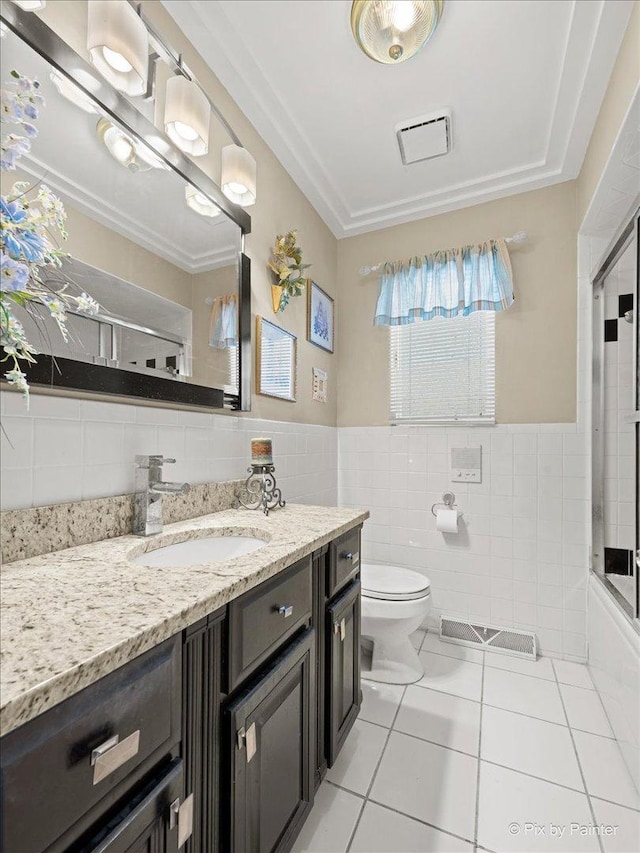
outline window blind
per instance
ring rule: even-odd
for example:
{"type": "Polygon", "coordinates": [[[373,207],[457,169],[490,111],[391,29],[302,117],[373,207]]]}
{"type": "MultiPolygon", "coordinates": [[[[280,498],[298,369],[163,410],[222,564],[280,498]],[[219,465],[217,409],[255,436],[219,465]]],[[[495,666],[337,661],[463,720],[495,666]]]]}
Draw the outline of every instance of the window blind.
{"type": "Polygon", "coordinates": [[[392,423],[409,422],[422,423],[495,422],[495,311],[481,311],[470,315],[447,318],[437,317],[431,320],[390,327],[390,419],[392,423]]]}
{"type": "Polygon", "coordinates": [[[276,339],[263,338],[261,346],[261,354],[260,377],[261,393],[288,399],[295,399],[295,339],[286,335],[276,339]]]}

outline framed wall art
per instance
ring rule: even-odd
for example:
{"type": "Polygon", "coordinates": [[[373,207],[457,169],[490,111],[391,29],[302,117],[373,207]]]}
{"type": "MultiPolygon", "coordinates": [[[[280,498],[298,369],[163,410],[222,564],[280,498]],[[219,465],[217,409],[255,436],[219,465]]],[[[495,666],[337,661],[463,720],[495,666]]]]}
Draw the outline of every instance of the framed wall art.
{"type": "Polygon", "coordinates": [[[334,300],[314,282],[310,280],[307,288],[308,294],[308,320],[307,337],[308,341],[329,352],[333,353],[334,349],[334,300]]]}

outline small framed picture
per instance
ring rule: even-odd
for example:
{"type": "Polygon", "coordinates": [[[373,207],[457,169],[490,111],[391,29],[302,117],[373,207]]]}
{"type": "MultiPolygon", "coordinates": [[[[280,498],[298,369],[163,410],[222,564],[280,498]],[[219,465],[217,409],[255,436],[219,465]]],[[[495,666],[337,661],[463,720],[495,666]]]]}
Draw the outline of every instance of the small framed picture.
{"type": "Polygon", "coordinates": [[[333,353],[334,349],[334,300],[313,281],[309,281],[307,289],[308,295],[308,322],[307,337],[308,341],[329,352],[333,353]]]}

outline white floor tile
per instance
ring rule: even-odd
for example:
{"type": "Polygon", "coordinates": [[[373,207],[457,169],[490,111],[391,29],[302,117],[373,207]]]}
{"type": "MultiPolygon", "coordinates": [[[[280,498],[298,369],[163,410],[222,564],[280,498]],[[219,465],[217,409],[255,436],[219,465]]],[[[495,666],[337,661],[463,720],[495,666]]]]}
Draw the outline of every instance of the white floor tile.
{"type": "Polygon", "coordinates": [[[561,683],[560,688],[570,726],[574,729],[578,729],[607,737],[613,737],[613,733],[607,718],[598,693],[594,690],[590,690],[561,683]]]}
{"type": "Polygon", "coordinates": [[[481,704],[454,695],[410,685],[403,699],[394,726],[395,730],[421,738],[474,755],[478,753],[481,704]]]}
{"type": "Polygon", "coordinates": [[[615,740],[575,730],[573,734],[587,789],[591,795],[612,801],[619,804],[636,808],[640,808],[640,799],[615,740]]]}
{"type": "Polygon", "coordinates": [[[425,668],[425,675],[416,685],[442,691],[477,701],[481,699],[482,679],[482,666],[477,664],[429,652],[421,651],[420,656],[425,668]]]}
{"type": "Polygon", "coordinates": [[[601,837],[605,853],[636,853],[640,848],[640,812],[606,802],[593,797],[591,801],[593,807],[597,824],[602,824],[606,828],[611,827],[613,831],[607,829],[602,833],[601,837]]]}
{"type": "Polygon", "coordinates": [[[473,846],[453,836],[439,831],[406,816],[369,802],[365,807],[351,847],[351,853],[422,853],[471,853],[473,846]]]}
{"type": "Polygon", "coordinates": [[[554,659],[553,664],[558,681],[562,683],[593,690],[595,689],[588,669],[586,665],[568,661],[554,659]]]}
{"type": "Polygon", "coordinates": [[[392,722],[403,695],[405,689],[404,685],[385,684],[377,682],[369,681],[362,679],[361,686],[363,697],[363,702],[360,712],[359,719],[387,727],[391,727],[392,722]]]}
{"type": "Polygon", "coordinates": [[[485,705],[483,709],[482,728],[481,758],[563,785],[583,791],[584,788],[569,728],[485,705]]]}
{"type": "Polygon", "coordinates": [[[388,734],[387,730],[379,726],[363,721],[357,720],[345,742],[341,752],[335,764],[327,772],[327,780],[357,793],[365,795],[369,787],[388,734]]]}
{"type": "Polygon", "coordinates": [[[371,799],[407,814],[441,829],[472,840],[474,832],[477,759],[392,731],[370,794],[371,799]]]}
{"type": "Polygon", "coordinates": [[[483,699],[486,704],[525,714],[552,722],[565,724],[566,722],[557,684],[540,678],[534,678],[516,673],[485,666],[484,689],[483,699]]]}
{"type": "Polygon", "coordinates": [[[484,654],[481,650],[446,642],[441,640],[438,634],[429,632],[425,636],[422,647],[422,651],[428,651],[463,660],[478,663],[482,663],[484,654]]]}
{"type": "Polygon", "coordinates": [[[324,782],[317,791],[313,808],[305,824],[292,849],[292,853],[342,853],[346,851],[364,801],[359,797],[324,782]]]}
{"type": "Polygon", "coordinates": [[[538,657],[535,661],[488,651],[485,655],[485,662],[486,666],[518,673],[548,680],[555,681],[555,677],[551,659],[546,657],[538,657]]]}
{"type": "Polygon", "coordinates": [[[539,780],[514,771],[481,762],[478,822],[478,843],[496,851],[508,851],[512,853],[537,853],[541,851],[595,853],[600,849],[596,837],[584,837],[570,833],[570,823],[593,824],[586,795],[539,780]],[[551,825],[565,830],[562,838],[552,835],[551,825]],[[535,831],[531,824],[536,824],[544,830],[544,834],[535,831]]]}

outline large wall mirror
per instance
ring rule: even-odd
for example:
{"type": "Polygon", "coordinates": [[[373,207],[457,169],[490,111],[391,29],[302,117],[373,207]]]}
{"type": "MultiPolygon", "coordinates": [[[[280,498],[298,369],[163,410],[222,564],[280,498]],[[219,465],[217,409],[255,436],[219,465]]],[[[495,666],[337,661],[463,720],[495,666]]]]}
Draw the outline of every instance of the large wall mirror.
{"type": "Polygon", "coordinates": [[[36,17],[23,14],[11,4],[3,4],[3,15],[11,26],[2,34],[1,81],[8,82],[12,70],[38,81],[46,103],[37,120],[38,135],[14,172],[2,172],[4,195],[16,181],[47,184],[65,204],[68,238],[60,247],[70,254],[59,269],[45,269],[46,280],[58,286],[63,281],[95,298],[101,307],[96,315],[69,314],[69,338],[66,343],[48,312],[21,311],[19,318],[39,355],[27,374],[33,389],[45,386],[145,398],[204,407],[250,409],[250,288],[248,259],[242,254],[243,236],[251,227],[247,213],[226,201],[213,182],[171,144],[143,113],[152,114],[154,104],[143,101],[134,108],[36,17]],[[141,142],[154,136],[163,158],[141,142]],[[62,71],[86,83],[81,92],[62,71]],[[96,97],[86,94],[96,83],[96,97]]]}

